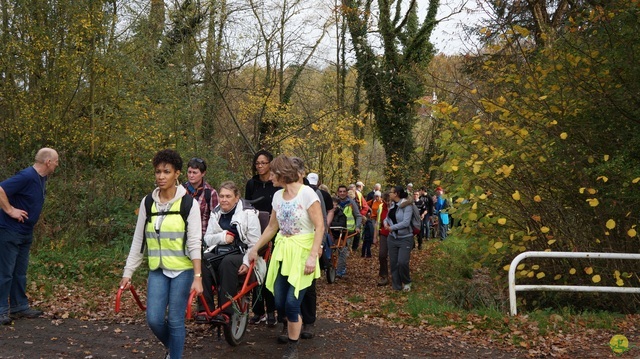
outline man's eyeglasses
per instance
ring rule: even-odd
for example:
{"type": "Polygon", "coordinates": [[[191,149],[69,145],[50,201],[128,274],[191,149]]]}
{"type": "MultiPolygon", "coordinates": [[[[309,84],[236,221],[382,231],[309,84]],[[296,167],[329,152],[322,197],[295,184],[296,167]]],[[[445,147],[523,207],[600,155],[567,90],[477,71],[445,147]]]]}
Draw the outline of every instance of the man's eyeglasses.
{"type": "Polygon", "coordinates": [[[255,166],[257,167],[261,166],[265,166],[269,164],[271,162],[255,162],[255,166]]]}

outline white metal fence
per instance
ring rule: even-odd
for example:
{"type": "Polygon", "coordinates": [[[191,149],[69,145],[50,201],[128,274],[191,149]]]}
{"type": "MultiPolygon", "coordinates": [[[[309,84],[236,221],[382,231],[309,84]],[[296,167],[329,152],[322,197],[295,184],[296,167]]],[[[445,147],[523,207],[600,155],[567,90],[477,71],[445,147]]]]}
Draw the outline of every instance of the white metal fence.
{"type": "Polygon", "coordinates": [[[640,287],[618,287],[596,286],[546,285],[516,285],[515,278],[516,268],[522,259],[535,257],[554,258],[584,258],[607,259],[623,259],[640,260],[640,254],[630,253],[610,253],[588,252],[555,252],[531,251],[529,252],[524,252],[515,257],[511,263],[508,276],[511,315],[517,315],[516,300],[516,291],[542,291],[546,290],[551,291],[584,292],[602,292],[625,293],[640,293],[640,287]]]}

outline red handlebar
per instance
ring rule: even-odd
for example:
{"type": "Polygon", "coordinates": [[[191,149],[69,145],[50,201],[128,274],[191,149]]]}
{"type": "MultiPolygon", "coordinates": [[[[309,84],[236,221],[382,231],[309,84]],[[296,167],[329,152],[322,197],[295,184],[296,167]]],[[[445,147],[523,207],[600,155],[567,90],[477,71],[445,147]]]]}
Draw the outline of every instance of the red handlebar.
{"type": "MultiPolygon", "coordinates": [[[[146,307],[142,302],[133,285],[130,285],[129,288],[138,306],[142,311],[146,311],[146,307]]],[[[117,313],[119,313],[121,305],[121,295],[124,289],[120,288],[117,292],[116,296],[115,311],[117,313]]]]}

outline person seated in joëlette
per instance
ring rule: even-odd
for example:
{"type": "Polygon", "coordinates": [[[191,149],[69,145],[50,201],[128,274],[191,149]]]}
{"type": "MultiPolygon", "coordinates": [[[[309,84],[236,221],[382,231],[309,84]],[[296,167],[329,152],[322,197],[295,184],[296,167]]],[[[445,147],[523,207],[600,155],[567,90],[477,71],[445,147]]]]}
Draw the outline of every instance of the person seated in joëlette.
{"type": "MultiPolygon", "coordinates": [[[[238,187],[231,181],[222,183],[218,192],[219,204],[212,212],[204,238],[205,244],[207,248],[204,253],[205,259],[217,257],[215,246],[233,245],[243,250],[239,252],[228,254],[214,261],[210,261],[214,274],[209,270],[203,271],[204,296],[208,307],[213,311],[214,303],[212,288],[215,284],[218,295],[218,305],[222,306],[237,294],[239,281],[241,277],[247,274],[250,264],[248,254],[261,236],[261,227],[257,210],[241,201],[238,187]]],[[[233,314],[233,307],[229,306],[218,316],[212,320],[227,323],[233,314]]],[[[202,314],[198,314],[195,321],[203,321],[202,314]]],[[[262,270],[266,269],[266,265],[256,266],[262,270]]],[[[260,278],[264,278],[264,273],[259,273],[260,278]]],[[[260,256],[259,260],[263,260],[260,256]]]]}

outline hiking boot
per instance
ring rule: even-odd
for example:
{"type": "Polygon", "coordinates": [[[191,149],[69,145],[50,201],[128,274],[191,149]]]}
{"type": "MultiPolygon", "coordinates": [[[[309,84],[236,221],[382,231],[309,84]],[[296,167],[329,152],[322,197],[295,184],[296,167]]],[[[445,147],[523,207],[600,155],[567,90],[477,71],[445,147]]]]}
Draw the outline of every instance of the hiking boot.
{"type": "Polygon", "coordinates": [[[10,325],[12,322],[12,320],[8,314],[1,314],[0,317],[0,325],[10,325]]]}
{"type": "Polygon", "coordinates": [[[26,318],[30,319],[37,318],[43,315],[44,314],[42,311],[35,309],[30,308],[16,313],[11,313],[11,317],[15,319],[26,318]]]}
{"type": "Polygon", "coordinates": [[[283,328],[281,333],[277,338],[277,342],[280,344],[284,344],[288,343],[289,339],[288,338],[288,334],[287,323],[289,322],[284,322],[283,324],[283,328]]]}
{"type": "Polygon", "coordinates": [[[303,325],[300,336],[303,339],[312,339],[314,336],[314,324],[304,324],[303,322],[303,325]]]}
{"type": "Polygon", "coordinates": [[[288,341],[288,345],[282,357],[282,359],[298,359],[298,341],[288,341]]]}
{"type": "Polygon", "coordinates": [[[377,284],[377,286],[383,286],[388,285],[389,282],[387,277],[379,277],[377,284]]]}
{"type": "Polygon", "coordinates": [[[274,311],[269,313],[267,313],[267,320],[266,318],[267,326],[270,327],[275,327],[277,323],[274,311]]]}
{"type": "Polygon", "coordinates": [[[263,314],[264,315],[259,315],[257,314],[250,318],[249,323],[252,324],[258,324],[261,322],[265,322],[267,319],[267,315],[263,314]]]}

